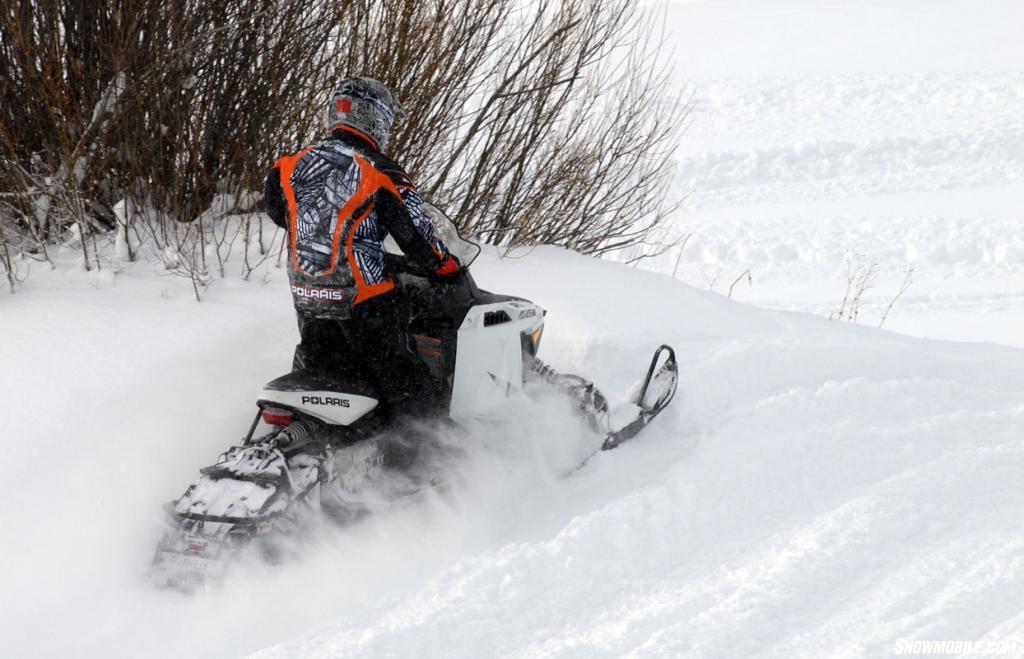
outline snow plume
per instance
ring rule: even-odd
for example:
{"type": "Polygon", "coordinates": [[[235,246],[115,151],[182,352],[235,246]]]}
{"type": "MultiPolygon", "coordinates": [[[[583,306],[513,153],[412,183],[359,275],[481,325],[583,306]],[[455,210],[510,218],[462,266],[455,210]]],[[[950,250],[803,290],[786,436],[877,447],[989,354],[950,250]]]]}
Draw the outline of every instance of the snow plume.
{"type": "MultiPolygon", "coordinates": [[[[203,653],[225,642],[223,624],[231,625],[238,621],[261,620],[258,631],[243,621],[227,647],[255,649],[307,629],[338,622],[370,626],[380,619],[380,611],[400,604],[441,574],[477,556],[498,552],[505,545],[537,540],[564,524],[564,475],[601,441],[569,414],[568,403],[554,392],[534,393],[533,397],[520,396],[501,416],[472,429],[472,433],[442,432],[430,468],[442,483],[411,498],[408,503],[384,509],[349,527],[337,528],[325,523],[314,536],[295,548],[299,557],[279,567],[247,562],[234,571],[221,589],[201,595],[197,612],[205,618],[211,636],[194,650],[203,653]]],[[[357,645],[342,652],[360,654],[357,645]]]]}
{"type": "Polygon", "coordinates": [[[249,653],[340,619],[368,621],[386,603],[399,601],[463,559],[536,534],[550,501],[561,499],[559,477],[592,441],[559,398],[516,399],[506,415],[478,428],[473,437],[446,433],[441,439],[449,457],[437,465],[447,484],[408,505],[371,517],[342,532],[325,526],[302,550],[300,557],[276,568],[251,562],[230,574],[224,586],[189,597],[153,589],[145,577],[161,530],[162,508],[248,429],[259,385],[286,371],[296,336],[287,290],[228,280],[213,290],[214,305],[195,305],[177,279],[164,280],[129,269],[108,289],[59,272],[37,279],[38,297],[18,296],[6,301],[5,316],[25,321],[5,324],[0,359],[4,365],[3,396],[5,409],[16,412],[1,432],[5,455],[0,471],[9,488],[0,506],[6,529],[0,629],[6,656],[219,657],[249,653]],[[75,317],[76,330],[71,334],[65,314],[75,317]]]}

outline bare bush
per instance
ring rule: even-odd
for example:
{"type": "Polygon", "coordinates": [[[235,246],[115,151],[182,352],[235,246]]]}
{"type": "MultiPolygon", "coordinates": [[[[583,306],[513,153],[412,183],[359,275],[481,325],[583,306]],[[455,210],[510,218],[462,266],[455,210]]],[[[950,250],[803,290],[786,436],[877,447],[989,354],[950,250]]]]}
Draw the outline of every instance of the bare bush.
{"type": "MultiPolygon", "coordinates": [[[[319,137],[321,111],[331,86],[344,75],[360,73],[379,78],[394,87],[411,114],[393,136],[393,155],[407,167],[430,199],[446,207],[463,229],[498,244],[554,243],[597,254],[643,240],[670,210],[663,200],[671,158],[686,106],[664,96],[670,74],[657,65],[658,41],[631,0],[324,0],[313,4],[287,0],[94,0],[85,4],[51,0],[11,0],[0,11],[0,202],[10,220],[0,240],[5,250],[48,260],[47,248],[74,228],[86,267],[100,267],[95,235],[114,232],[129,261],[142,241],[174,251],[180,247],[179,223],[204,223],[216,199],[224,212],[254,211],[264,173],[277,155],[301,147],[319,137]]],[[[193,281],[202,281],[210,270],[204,262],[193,281]]],[[[209,226],[192,232],[205,242],[209,226]]],[[[220,236],[217,257],[228,238],[220,236]]]]}
{"type": "Polygon", "coordinates": [[[878,272],[878,262],[858,253],[851,252],[846,255],[846,287],[843,298],[838,309],[830,315],[829,319],[845,320],[856,323],[858,319],[863,296],[868,290],[874,287],[878,272]]]}
{"type": "Polygon", "coordinates": [[[8,231],[4,229],[5,221],[5,214],[0,211],[0,267],[2,267],[4,275],[7,280],[10,291],[13,292],[16,286],[20,281],[12,255],[12,251],[7,239],[7,235],[8,231]]]}
{"type": "Polygon", "coordinates": [[[86,249],[90,239],[115,229],[127,237],[139,215],[154,222],[141,230],[160,250],[175,240],[174,223],[195,221],[220,192],[241,198],[246,190],[259,189],[262,172],[283,144],[310,138],[317,115],[313,98],[330,80],[329,27],[340,6],[328,4],[321,10],[290,1],[256,0],[222,3],[211,0],[99,0],[87,3],[68,3],[57,0],[24,0],[5,4],[0,16],[0,79],[3,102],[0,106],[0,191],[8,193],[3,203],[35,251],[43,251],[73,225],[80,236],[86,268],[101,262],[86,249]],[[124,199],[153,212],[117,216],[113,207],[124,199]]]}
{"type": "Polygon", "coordinates": [[[639,242],[664,219],[670,207],[663,201],[676,136],[687,106],[662,95],[669,81],[668,71],[658,66],[658,43],[634,3],[627,0],[543,0],[527,6],[513,0],[459,0],[435,3],[402,0],[351,14],[351,33],[360,37],[349,51],[348,71],[365,70],[397,88],[411,111],[395,140],[396,153],[437,204],[447,207],[463,229],[496,244],[561,244],[589,253],[601,253],[639,242]],[[393,41],[376,37],[391,34],[393,41]]]}

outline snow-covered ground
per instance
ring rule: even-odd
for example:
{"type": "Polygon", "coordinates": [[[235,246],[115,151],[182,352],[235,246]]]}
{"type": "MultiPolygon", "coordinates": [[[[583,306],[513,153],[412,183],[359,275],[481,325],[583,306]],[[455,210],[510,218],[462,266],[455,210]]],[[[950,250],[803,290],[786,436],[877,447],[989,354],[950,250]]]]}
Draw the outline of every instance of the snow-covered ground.
{"type": "Polygon", "coordinates": [[[673,4],[667,14],[681,74],[692,81],[696,103],[681,155],[679,233],[693,233],[679,262],[672,252],[633,269],[547,248],[502,259],[489,250],[473,268],[481,286],[530,298],[550,310],[540,355],[557,367],[589,375],[611,396],[625,396],[658,343],[675,345],[683,368],[679,399],[639,440],[599,457],[568,479],[559,478],[568,457],[589,440],[552,405],[531,414],[514,400],[508,418],[461,468],[454,495],[413,505],[313,544],[302,563],[235,576],[223,589],[189,598],[151,589],[143,578],[160,530],[160,507],[249,425],[258,386],[287,369],[296,334],[284,272],[268,266],[248,282],[219,278],[197,305],[189,283],[145,262],[117,274],[35,270],[17,295],[0,295],[0,483],[0,655],[15,657],[336,657],[631,656],[752,657],[886,657],[916,641],[1000,642],[1005,656],[1024,656],[1024,349],[1024,288],[1024,4],[903,0],[883,3],[712,0],[673,4]],[[856,266],[878,262],[877,286],[866,293],[859,324],[826,320],[844,297],[847,253],[856,266]],[[911,266],[914,282],[894,306],[883,331],[873,327],[911,266]],[[749,267],[754,283],[736,283],[731,301],[721,295],[749,267]],[[1010,344],[926,340],[919,336],[1010,344]]]}
{"type": "Polygon", "coordinates": [[[744,278],[733,286],[733,297],[773,308],[804,310],[828,316],[839,310],[845,292],[849,259],[854,273],[878,265],[860,308],[860,322],[877,325],[911,269],[911,284],[893,306],[884,326],[916,335],[959,340],[990,340],[1024,347],[1024,38],[1024,4],[1016,0],[902,0],[848,3],[809,0],[714,1],[670,4],[666,20],[680,78],[687,78],[695,101],[679,162],[681,211],[667,238],[691,235],[682,247],[642,265],[724,293],[748,269],[753,283],[744,278]]]}
{"type": "Polygon", "coordinates": [[[221,590],[190,598],[151,589],[143,577],[159,532],[160,507],[248,426],[256,386],[286,369],[295,333],[281,271],[266,285],[221,281],[196,305],[185,282],[151,276],[143,264],[111,281],[65,272],[36,274],[27,292],[5,299],[1,357],[4,407],[3,592],[0,631],[5,656],[236,656],[258,651],[262,657],[415,656],[883,656],[901,640],[1024,641],[1024,539],[1018,526],[1024,498],[1024,351],[1008,347],[929,341],[810,315],[760,309],[650,273],[547,248],[510,260],[487,254],[473,267],[482,286],[525,295],[550,309],[541,355],[561,369],[588,373],[614,398],[634,385],[652,348],[664,341],[676,346],[682,366],[681,397],[639,440],[597,458],[569,479],[560,479],[566,453],[582,446],[579,429],[545,407],[535,419],[514,401],[507,427],[484,439],[453,496],[401,510],[309,548],[305,563],[238,575],[221,590]]]}

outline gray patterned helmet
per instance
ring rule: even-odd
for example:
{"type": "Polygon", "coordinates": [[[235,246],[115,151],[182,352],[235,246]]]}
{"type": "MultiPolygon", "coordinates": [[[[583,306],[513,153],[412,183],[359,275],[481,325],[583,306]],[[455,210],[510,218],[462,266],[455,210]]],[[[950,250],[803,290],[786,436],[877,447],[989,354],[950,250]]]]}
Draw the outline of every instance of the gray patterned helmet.
{"type": "Polygon", "coordinates": [[[389,89],[377,80],[364,77],[353,77],[343,80],[333,92],[326,116],[326,125],[329,130],[343,125],[352,128],[372,138],[382,152],[386,147],[392,122],[405,116],[405,112],[401,105],[389,89]]]}

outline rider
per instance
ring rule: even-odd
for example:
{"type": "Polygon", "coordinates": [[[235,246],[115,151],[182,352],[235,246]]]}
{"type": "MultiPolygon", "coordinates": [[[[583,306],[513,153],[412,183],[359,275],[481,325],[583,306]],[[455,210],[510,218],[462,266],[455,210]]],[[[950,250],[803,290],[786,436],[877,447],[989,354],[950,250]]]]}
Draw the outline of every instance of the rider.
{"type": "Polygon", "coordinates": [[[289,277],[301,339],[294,354],[293,369],[312,367],[335,371],[351,367],[353,359],[378,386],[386,403],[411,415],[425,412],[430,402],[424,391],[425,368],[410,349],[407,333],[411,312],[408,302],[400,295],[386,267],[384,240],[389,233],[406,255],[441,282],[459,276],[460,264],[435,232],[416,187],[399,165],[384,155],[393,121],[406,115],[396,97],[381,83],[368,77],[353,77],[343,80],[332,94],[326,116],[328,138],[295,154],[280,158],[269,172],[265,186],[266,211],[274,222],[289,231],[289,277]]]}

